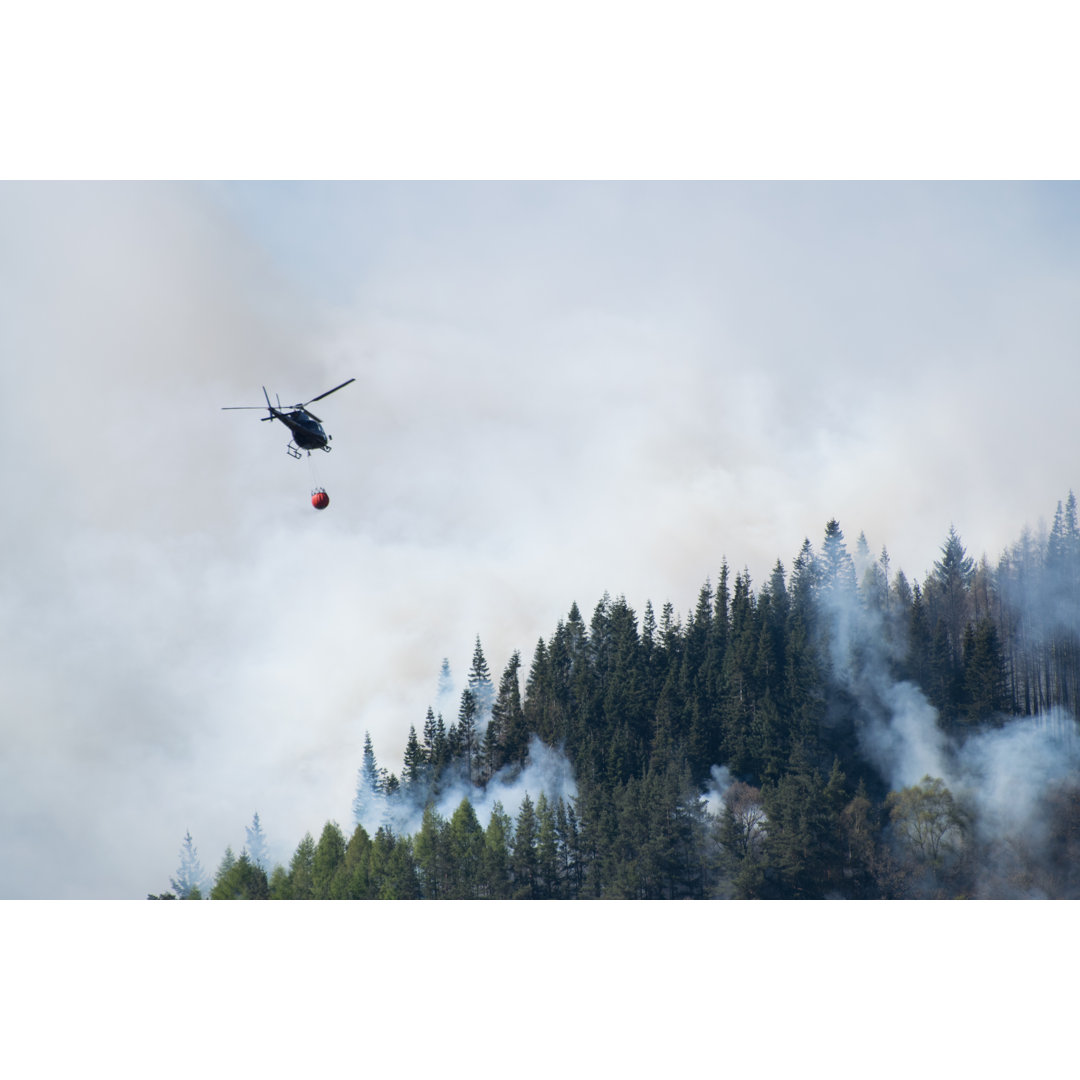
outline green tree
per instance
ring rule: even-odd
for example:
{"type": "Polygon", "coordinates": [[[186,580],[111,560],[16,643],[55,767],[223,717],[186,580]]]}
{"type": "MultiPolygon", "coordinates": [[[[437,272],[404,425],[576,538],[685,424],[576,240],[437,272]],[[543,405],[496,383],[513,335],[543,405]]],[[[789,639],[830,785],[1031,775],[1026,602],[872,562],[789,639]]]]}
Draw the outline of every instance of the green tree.
{"type": "Polygon", "coordinates": [[[450,887],[448,840],[446,833],[446,823],[436,811],[432,803],[428,803],[424,810],[421,827],[415,838],[414,852],[422,895],[428,899],[442,899],[447,897],[450,887]]]}
{"type": "Polygon", "coordinates": [[[497,801],[492,808],[490,820],[484,834],[484,844],[482,856],[481,878],[484,884],[485,895],[492,899],[510,899],[511,893],[510,843],[512,832],[512,821],[505,812],[501,803],[497,801]]]}
{"type": "Polygon", "coordinates": [[[218,867],[214,879],[215,886],[232,868],[236,862],[236,856],[232,850],[231,846],[227,846],[221,862],[218,867]]]}
{"type": "Polygon", "coordinates": [[[511,850],[511,864],[514,892],[513,899],[537,899],[537,824],[534,805],[527,792],[523,798],[516,821],[511,850]]]}
{"type": "Polygon", "coordinates": [[[414,725],[410,725],[408,737],[403,758],[403,770],[402,779],[405,789],[411,794],[423,792],[426,786],[426,774],[427,758],[419,739],[414,725]]]}
{"type": "Polygon", "coordinates": [[[482,863],[485,837],[472,805],[467,798],[463,798],[451,818],[447,835],[449,854],[450,884],[448,895],[450,899],[477,899],[480,894],[482,863]]]}
{"type": "Polygon", "coordinates": [[[335,873],[330,889],[331,897],[349,899],[373,899],[370,875],[371,838],[362,825],[357,825],[346,847],[344,856],[335,873]]]}
{"type": "Polygon", "coordinates": [[[463,776],[471,785],[476,782],[479,772],[480,745],[477,734],[478,701],[472,690],[467,688],[462,693],[457,724],[457,730],[462,764],[463,776]]]}
{"type": "Polygon", "coordinates": [[[411,842],[408,837],[398,838],[387,827],[380,827],[373,840],[370,853],[370,875],[372,892],[375,898],[396,900],[419,899],[422,895],[420,882],[411,842]]]}
{"type": "Polygon", "coordinates": [[[497,756],[492,758],[489,766],[492,774],[508,763],[524,763],[527,756],[529,735],[522,704],[519,681],[521,661],[519,652],[515,651],[501,676],[497,694],[493,705],[491,726],[495,727],[498,737],[496,746],[497,756]]]}
{"type": "Polygon", "coordinates": [[[557,873],[562,894],[566,899],[577,899],[581,894],[583,883],[583,860],[579,826],[573,804],[559,797],[555,806],[555,822],[557,846],[557,873]]]}
{"type": "Polygon", "coordinates": [[[767,898],[818,899],[841,892],[843,879],[843,855],[840,843],[839,817],[844,805],[844,775],[835,761],[827,782],[813,765],[800,743],[793,750],[787,770],[777,781],[761,788],[768,821],[764,846],[767,862],[761,896],[767,898]]]}
{"type": "Polygon", "coordinates": [[[535,808],[537,824],[536,869],[538,899],[561,899],[560,880],[558,874],[558,841],[556,827],[555,812],[545,793],[541,792],[538,797],[535,808]]]}
{"type": "Polygon", "coordinates": [[[468,688],[472,693],[476,703],[477,714],[481,719],[481,723],[490,713],[495,695],[487,662],[484,656],[479,636],[476,639],[473,657],[468,678],[468,688]]]}
{"type": "Polygon", "coordinates": [[[267,877],[264,871],[249,859],[245,850],[218,879],[211,893],[211,900],[264,900],[269,898],[269,889],[267,877]]]}
{"type": "Polygon", "coordinates": [[[286,900],[291,899],[291,884],[288,871],[281,865],[277,865],[269,876],[269,900],[286,900]]]}
{"type": "Polygon", "coordinates": [[[316,845],[310,833],[305,833],[291,860],[288,875],[288,896],[283,898],[295,900],[308,900],[314,897],[313,867],[316,845]]]}
{"type": "Polygon", "coordinates": [[[909,858],[921,865],[936,869],[941,867],[948,853],[958,850],[963,840],[966,826],[965,818],[942,779],[925,775],[920,783],[889,794],[886,803],[894,833],[909,858]]]}
{"type": "Polygon", "coordinates": [[[854,562],[847,550],[842,529],[836,519],[831,519],[826,526],[818,567],[819,573],[819,587],[823,595],[847,600],[855,595],[856,589],[856,576],[854,562]]]}
{"type": "Polygon", "coordinates": [[[950,661],[958,673],[961,666],[963,633],[970,616],[969,590],[975,575],[975,561],[968,556],[954,527],[950,526],[948,535],[941,549],[943,557],[935,562],[929,583],[931,590],[930,594],[947,635],[950,661]]]}
{"type": "Polygon", "coordinates": [[[339,826],[334,822],[327,822],[313,853],[311,868],[312,894],[314,899],[341,899],[345,896],[331,897],[332,885],[339,868],[345,859],[346,842],[339,826]]]}
{"type": "Polygon", "coordinates": [[[964,677],[966,718],[975,723],[987,721],[1005,709],[1007,698],[1007,678],[997,628],[989,617],[981,619],[977,628],[969,624],[965,636],[964,677]]]}

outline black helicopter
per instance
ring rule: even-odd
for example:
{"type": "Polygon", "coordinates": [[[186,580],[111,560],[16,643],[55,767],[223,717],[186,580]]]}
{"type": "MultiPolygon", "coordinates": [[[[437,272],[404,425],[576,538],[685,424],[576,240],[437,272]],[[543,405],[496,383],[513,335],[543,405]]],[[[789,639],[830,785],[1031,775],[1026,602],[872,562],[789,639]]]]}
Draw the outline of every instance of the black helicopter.
{"type": "MultiPolygon", "coordinates": [[[[292,439],[286,448],[289,455],[297,459],[301,457],[301,450],[306,450],[309,456],[312,450],[320,449],[326,452],[331,450],[329,443],[332,437],[323,429],[321,420],[307,409],[307,406],[328,396],[353,382],[355,378],[350,379],[304,403],[282,407],[279,398],[277,407],[272,405],[265,387],[263,388],[270,416],[260,418],[266,422],[277,418],[288,427],[292,433],[292,439]]],[[[261,409],[265,406],[240,406],[238,407],[223,407],[223,410],[261,409]]]]}

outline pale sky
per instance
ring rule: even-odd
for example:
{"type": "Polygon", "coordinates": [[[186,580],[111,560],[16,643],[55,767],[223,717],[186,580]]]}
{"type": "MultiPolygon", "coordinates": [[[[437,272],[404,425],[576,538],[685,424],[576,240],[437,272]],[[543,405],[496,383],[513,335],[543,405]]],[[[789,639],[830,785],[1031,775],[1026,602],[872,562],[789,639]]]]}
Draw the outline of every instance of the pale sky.
{"type": "Polygon", "coordinates": [[[188,829],[211,872],[257,811],[277,859],[286,863],[303,834],[334,818],[346,829],[366,729],[381,763],[397,770],[410,723],[421,728],[444,656],[463,681],[478,634],[496,680],[515,649],[525,662],[575,601],[587,617],[605,592],[686,612],[724,559],[760,583],[779,557],[788,569],[805,536],[817,545],[830,518],[921,580],[952,523],[973,555],[996,556],[1080,482],[1074,449],[1080,331],[1080,191],[1075,184],[416,183],[0,185],[0,343],[7,403],[0,441],[8,478],[0,578],[0,897],[137,897],[166,888],[188,829]],[[221,406],[259,404],[263,385],[287,403],[308,399],[353,376],[356,382],[313,407],[333,436],[333,453],[291,461],[284,427],[221,406]],[[315,482],[328,488],[331,506],[318,514],[308,500],[315,482]]]}

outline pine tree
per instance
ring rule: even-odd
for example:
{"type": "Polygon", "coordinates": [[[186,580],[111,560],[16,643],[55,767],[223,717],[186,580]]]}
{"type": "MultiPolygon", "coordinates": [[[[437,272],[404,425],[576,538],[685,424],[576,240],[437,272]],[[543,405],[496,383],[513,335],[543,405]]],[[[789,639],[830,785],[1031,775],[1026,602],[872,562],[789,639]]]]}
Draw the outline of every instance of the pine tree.
{"type": "Polygon", "coordinates": [[[949,533],[941,549],[942,559],[935,561],[930,581],[933,587],[932,594],[947,633],[950,662],[958,679],[962,655],[963,632],[968,620],[969,600],[968,593],[975,574],[975,561],[966,552],[954,528],[950,525],[949,533]]]}
{"type": "Polygon", "coordinates": [[[475,699],[478,721],[481,725],[485,723],[490,713],[495,696],[490,673],[478,635],[476,639],[475,647],[468,679],[468,686],[475,699]]]}
{"type": "Polygon", "coordinates": [[[854,595],[856,587],[856,577],[854,563],[846,548],[843,531],[836,519],[832,519],[827,523],[819,562],[820,586],[823,595],[841,601],[854,595]]]}
{"type": "Polygon", "coordinates": [[[511,851],[511,863],[514,899],[537,899],[537,823],[533,804],[527,792],[522,801],[515,825],[511,851]]]}
{"type": "Polygon", "coordinates": [[[245,827],[247,841],[246,848],[252,862],[266,873],[270,872],[270,861],[265,836],[262,830],[258,813],[255,812],[251,827],[245,827]]]}
{"type": "Polygon", "coordinates": [[[647,600],[644,608],[642,626],[642,642],[648,654],[656,647],[657,625],[654,610],[651,601],[647,600]]]}
{"type": "Polygon", "coordinates": [[[512,821],[505,812],[501,803],[497,801],[492,808],[490,820],[484,834],[481,874],[486,896],[492,899],[509,899],[511,895],[510,840],[512,833],[512,821]]]}
{"type": "Polygon", "coordinates": [[[374,824],[382,819],[383,803],[382,778],[376,760],[369,731],[365,733],[363,763],[358,773],[356,793],[353,802],[354,824],[374,824]]]}
{"type": "Polygon", "coordinates": [[[436,728],[435,713],[430,705],[427,710],[423,731],[423,744],[422,748],[424,757],[429,764],[435,760],[435,748],[436,728]]]}
{"type": "Polygon", "coordinates": [[[558,875],[561,893],[567,899],[577,899],[581,894],[584,872],[579,825],[573,804],[558,798],[555,810],[556,833],[558,848],[558,875]]]}
{"type": "Polygon", "coordinates": [[[476,696],[470,688],[462,692],[456,728],[462,764],[463,775],[471,785],[475,783],[479,772],[480,745],[477,734],[478,705],[476,696]]]}
{"type": "Polygon", "coordinates": [[[558,846],[555,813],[548,800],[545,793],[541,791],[536,802],[537,838],[536,852],[537,896],[541,899],[561,899],[558,872],[558,846]]]}
{"type": "Polygon", "coordinates": [[[336,898],[357,899],[373,899],[374,895],[371,885],[370,872],[371,839],[363,826],[357,825],[346,847],[344,858],[334,876],[331,886],[331,895],[336,898]]]}
{"type": "Polygon", "coordinates": [[[229,865],[228,869],[219,876],[211,893],[211,900],[264,900],[269,898],[269,889],[267,877],[264,871],[252,862],[245,851],[229,865]]]}
{"type": "Polygon", "coordinates": [[[964,659],[965,719],[974,722],[984,722],[1004,710],[1006,705],[1006,673],[997,630],[991,619],[983,618],[977,628],[968,625],[965,641],[964,659]]]}
{"type": "Polygon", "coordinates": [[[449,857],[446,824],[430,802],[425,808],[420,829],[414,840],[414,852],[422,895],[428,899],[444,899],[448,894],[450,886],[448,861],[449,857]]]}
{"type": "Polygon", "coordinates": [[[827,784],[813,766],[801,745],[795,745],[787,770],[774,784],[765,785],[762,790],[767,818],[765,843],[766,879],[761,895],[766,898],[819,899],[842,888],[842,855],[838,847],[839,815],[843,807],[844,777],[836,762],[827,784]]]}
{"type": "Polygon", "coordinates": [[[403,783],[405,788],[410,794],[423,793],[426,789],[426,774],[427,758],[418,738],[414,725],[410,725],[408,738],[403,757],[403,783]]]}
{"type": "Polygon", "coordinates": [[[346,843],[340,827],[334,822],[327,822],[313,853],[311,867],[312,894],[314,899],[344,899],[344,888],[339,896],[332,896],[332,886],[336,875],[345,858],[346,843]]]}
{"type": "Polygon", "coordinates": [[[448,895],[450,899],[476,899],[480,896],[482,863],[485,840],[484,834],[471,803],[464,797],[451,818],[447,834],[449,851],[450,885],[448,895]]]}
{"type": "Polygon", "coordinates": [[[214,882],[215,886],[226,876],[233,867],[237,860],[231,846],[227,846],[221,862],[219,865],[215,875],[214,882]]]}
{"type": "Polygon", "coordinates": [[[491,772],[496,772],[504,765],[510,763],[524,763],[528,750],[528,731],[520,693],[519,676],[521,661],[520,654],[515,650],[501,677],[497,695],[493,704],[491,725],[495,728],[495,756],[491,762],[491,772]]]}
{"type": "Polygon", "coordinates": [[[175,878],[170,878],[171,888],[180,899],[200,899],[208,890],[208,883],[189,830],[185,836],[180,852],[180,865],[175,878]]]}
{"type": "Polygon", "coordinates": [[[288,875],[288,896],[283,898],[297,900],[308,900],[314,897],[313,869],[316,846],[310,833],[305,833],[291,860],[288,875]]]}

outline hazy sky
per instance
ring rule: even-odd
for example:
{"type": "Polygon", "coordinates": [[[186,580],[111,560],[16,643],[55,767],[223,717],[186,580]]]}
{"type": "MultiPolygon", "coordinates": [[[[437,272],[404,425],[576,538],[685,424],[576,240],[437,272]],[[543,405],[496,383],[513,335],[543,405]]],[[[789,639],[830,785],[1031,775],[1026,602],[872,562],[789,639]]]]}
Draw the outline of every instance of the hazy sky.
{"type": "Polygon", "coordinates": [[[410,723],[421,727],[444,656],[463,680],[479,634],[496,680],[515,648],[526,663],[575,600],[588,617],[604,592],[687,611],[724,557],[759,581],[837,516],[852,546],[860,531],[913,579],[923,577],[952,523],[973,555],[996,555],[1080,483],[1074,449],[1080,331],[1080,191],[1075,184],[0,184],[0,345],[7,402],[0,437],[7,478],[0,577],[0,897],[137,897],[166,888],[187,829],[211,872],[257,810],[275,856],[286,863],[303,834],[334,818],[346,829],[366,729],[381,763],[397,770],[410,723]],[[314,407],[334,437],[332,454],[291,461],[284,427],[221,406],[260,403],[263,385],[289,403],[308,399],[351,376],[356,382],[314,407]],[[315,482],[328,488],[331,508],[318,514],[308,500],[315,482]]]}

